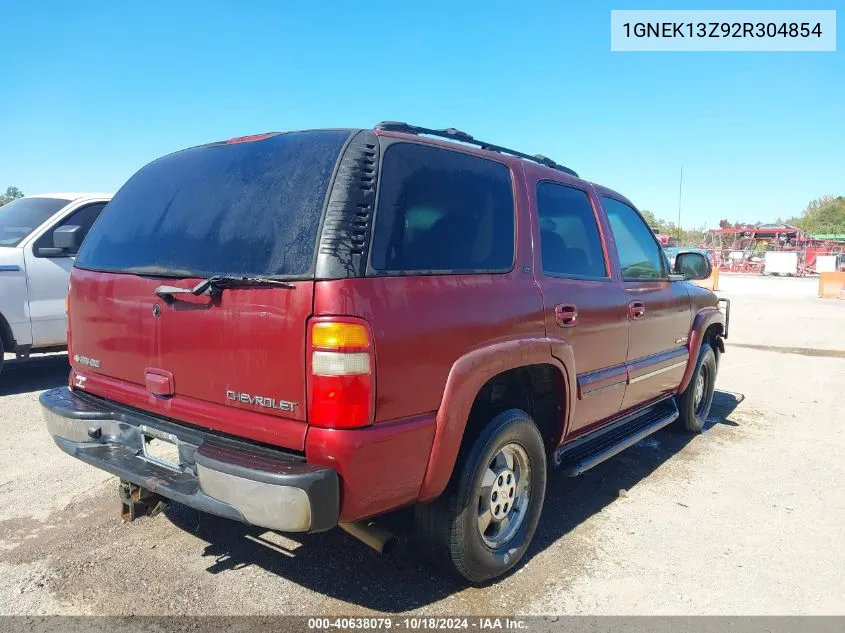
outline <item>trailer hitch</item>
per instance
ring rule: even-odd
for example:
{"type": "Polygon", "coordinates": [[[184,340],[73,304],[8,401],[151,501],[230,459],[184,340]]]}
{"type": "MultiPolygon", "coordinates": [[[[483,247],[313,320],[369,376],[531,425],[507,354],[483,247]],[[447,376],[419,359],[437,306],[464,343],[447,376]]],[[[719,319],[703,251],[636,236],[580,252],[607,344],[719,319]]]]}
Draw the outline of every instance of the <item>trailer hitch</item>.
{"type": "Polygon", "coordinates": [[[119,495],[121,502],[121,516],[124,522],[131,522],[142,516],[155,516],[165,509],[167,500],[163,497],[131,482],[121,480],[119,486],[119,495]]]}

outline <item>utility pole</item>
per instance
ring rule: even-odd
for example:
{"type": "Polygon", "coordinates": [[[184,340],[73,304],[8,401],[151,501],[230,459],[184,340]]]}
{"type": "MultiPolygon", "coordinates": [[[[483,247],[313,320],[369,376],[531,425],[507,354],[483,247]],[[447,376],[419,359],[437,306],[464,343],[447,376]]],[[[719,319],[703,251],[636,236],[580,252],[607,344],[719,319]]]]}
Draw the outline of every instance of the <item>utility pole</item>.
{"type": "Polygon", "coordinates": [[[683,167],[682,165],[680,171],[679,192],[678,215],[678,243],[680,247],[682,239],[681,224],[681,215],[682,193],[683,171],[683,167]]]}

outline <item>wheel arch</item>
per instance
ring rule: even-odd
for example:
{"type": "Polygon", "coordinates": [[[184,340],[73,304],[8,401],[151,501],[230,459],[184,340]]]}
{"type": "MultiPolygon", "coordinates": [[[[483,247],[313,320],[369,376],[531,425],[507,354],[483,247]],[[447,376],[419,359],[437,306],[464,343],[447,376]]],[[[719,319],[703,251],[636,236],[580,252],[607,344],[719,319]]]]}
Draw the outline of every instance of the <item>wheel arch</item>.
{"type": "Polygon", "coordinates": [[[678,389],[678,393],[682,393],[688,386],[696,367],[696,362],[703,343],[712,340],[721,353],[725,351],[723,339],[725,328],[725,314],[716,307],[709,307],[701,310],[695,315],[689,336],[687,366],[678,389]]]}
{"type": "Polygon", "coordinates": [[[0,315],[0,339],[6,352],[13,352],[16,346],[16,342],[11,327],[1,312],[0,315]]]}
{"type": "Polygon", "coordinates": [[[574,359],[571,347],[566,341],[554,340],[544,337],[524,337],[494,343],[474,350],[459,358],[453,365],[448,375],[441,402],[436,415],[435,435],[427,468],[420,491],[419,500],[424,502],[432,500],[442,493],[450,479],[469,424],[474,405],[487,386],[509,372],[527,372],[530,377],[532,368],[548,366],[555,371],[561,396],[562,420],[553,433],[562,435],[566,430],[571,414],[573,398],[569,396],[574,380],[574,359]]]}

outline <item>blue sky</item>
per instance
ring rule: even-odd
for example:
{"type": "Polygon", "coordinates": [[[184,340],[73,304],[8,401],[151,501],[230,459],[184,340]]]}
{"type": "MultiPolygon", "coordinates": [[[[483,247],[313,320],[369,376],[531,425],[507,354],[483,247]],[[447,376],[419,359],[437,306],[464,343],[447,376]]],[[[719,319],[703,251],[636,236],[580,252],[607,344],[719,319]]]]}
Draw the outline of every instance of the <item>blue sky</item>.
{"type": "MultiPolygon", "coordinates": [[[[245,134],[306,127],[369,126],[387,118],[435,127],[457,127],[485,140],[552,157],[591,180],[610,186],[665,219],[677,219],[679,169],[684,165],[683,225],[716,225],[719,219],[766,221],[799,213],[810,200],[825,194],[845,194],[845,56],[840,35],[836,53],[610,53],[610,9],[737,8],[730,3],[651,3],[619,1],[605,6],[588,2],[428,2],[309,3],[263,2],[81,2],[3,3],[0,45],[0,187],[16,185],[26,192],[115,190],[144,163],[175,149],[245,134]]],[[[796,9],[804,3],[744,2],[740,8],[796,9]]],[[[824,0],[813,4],[814,9],[841,9],[841,4],[824,0]]]]}

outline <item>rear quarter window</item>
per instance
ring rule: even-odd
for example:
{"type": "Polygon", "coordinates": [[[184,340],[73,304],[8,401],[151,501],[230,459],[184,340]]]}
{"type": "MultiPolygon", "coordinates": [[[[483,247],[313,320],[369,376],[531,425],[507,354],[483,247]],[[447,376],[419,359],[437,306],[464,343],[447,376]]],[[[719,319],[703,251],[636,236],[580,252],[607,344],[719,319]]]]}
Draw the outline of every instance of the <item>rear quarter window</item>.
{"type": "Polygon", "coordinates": [[[370,264],[375,273],[455,274],[479,272],[506,272],[513,268],[515,223],[512,179],[509,168],[501,163],[461,152],[415,143],[398,142],[389,146],[384,155],[380,177],[370,264]]]}
{"type": "Polygon", "coordinates": [[[312,268],[323,207],[337,159],[350,133],[341,129],[278,134],[262,140],[208,145],[181,151],[150,163],[131,178],[108,205],[81,247],[76,266],[97,270],[183,276],[208,276],[216,274],[265,275],[285,277],[305,276],[312,268]]]}

